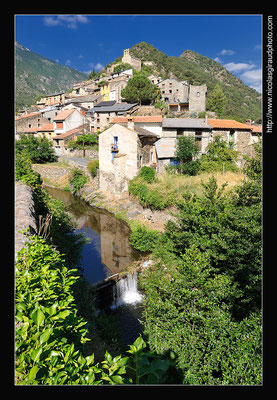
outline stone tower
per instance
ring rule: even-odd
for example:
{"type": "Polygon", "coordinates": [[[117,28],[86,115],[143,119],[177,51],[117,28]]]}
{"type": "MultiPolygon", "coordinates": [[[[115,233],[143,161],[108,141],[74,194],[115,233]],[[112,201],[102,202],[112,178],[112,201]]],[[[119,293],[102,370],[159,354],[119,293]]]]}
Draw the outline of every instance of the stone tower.
{"type": "Polygon", "coordinates": [[[131,65],[132,67],[138,71],[142,70],[141,69],[141,60],[137,58],[130,55],[129,49],[125,49],[124,52],[122,59],[122,63],[127,63],[131,65]]]}
{"type": "Polygon", "coordinates": [[[201,112],[206,111],[206,100],[207,88],[206,84],[198,86],[190,85],[189,90],[189,111],[192,112],[201,112]]]}

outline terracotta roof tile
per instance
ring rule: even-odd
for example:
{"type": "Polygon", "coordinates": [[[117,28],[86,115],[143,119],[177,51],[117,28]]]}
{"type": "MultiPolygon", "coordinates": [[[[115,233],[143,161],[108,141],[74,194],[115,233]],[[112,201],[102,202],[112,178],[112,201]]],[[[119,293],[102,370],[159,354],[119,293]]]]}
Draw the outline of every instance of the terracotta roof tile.
{"type": "Polygon", "coordinates": [[[54,131],[53,123],[48,123],[43,125],[39,128],[37,128],[37,131],[54,131]]]}
{"type": "Polygon", "coordinates": [[[229,128],[234,129],[238,129],[251,130],[251,129],[250,125],[244,124],[241,123],[234,120],[222,119],[208,119],[208,123],[213,127],[211,128],[218,128],[227,129],[229,128]]]}
{"type": "Polygon", "coordinates": [[[62,111],[52,120],[56,121],[60,121],[65,119],[77,109],[73,108],[71,109],[66,109],[62,111]]]}
{"type": "MultiPolygon", "coordinates": [[[[148,122],[153,123],[158,122],[162,122],[162,116],[157,116],[133,116],[132,118],[133,122],[137,123],[142,122],[148,122]]],[[[128,118],[127,117],[117,116],[110,122],[113,123],[126,123],[128,122],[128,118]]]]}

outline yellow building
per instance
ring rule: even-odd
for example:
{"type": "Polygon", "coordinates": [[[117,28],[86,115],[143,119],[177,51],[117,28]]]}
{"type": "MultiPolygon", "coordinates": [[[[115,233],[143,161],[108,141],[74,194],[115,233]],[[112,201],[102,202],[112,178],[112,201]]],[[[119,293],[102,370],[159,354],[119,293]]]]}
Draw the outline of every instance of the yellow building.
{"type": "Polygon", "coordinates": [[[44,137],[50,140],[53,140],[53,138],[55,135],[54,130],[53,123],[43,124],[40,128],[37,129],[37,135],[35,136],[43,138],[44,137]]]}
{"type": "Polygon", "coordinates": [[[103,81],[99,83],[99,85],[101,90],[100,94],[104,96],[103,97],[102,101],[109,101],[110,99],[110,89],[109,82],[103,81]]]}

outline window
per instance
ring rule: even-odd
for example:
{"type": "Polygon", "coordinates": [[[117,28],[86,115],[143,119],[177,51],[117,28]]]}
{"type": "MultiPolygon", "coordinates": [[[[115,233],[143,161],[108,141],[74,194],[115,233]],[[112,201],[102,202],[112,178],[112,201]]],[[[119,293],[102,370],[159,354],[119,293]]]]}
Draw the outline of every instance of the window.
{"type": "Polygon", "coordinates": [[[233,129],[231,129],[229,133],[229,142],[235,142],[235,130],[233,129]]]}
{"type": "Polygon", "coordinates": [[[200,97],[200,92],[197,92],[197,97],[200,97]]]}
{"type": "Polygon", "coordinates": [[[177,160],[173,158],[170,158],[170,166],[175,166],[180,165],[180,161],[177,160]]]}
{"type": "Polygon", "coordinates": [[[31,128],[31,124],[29,124],[28,127],[31,128]]]}

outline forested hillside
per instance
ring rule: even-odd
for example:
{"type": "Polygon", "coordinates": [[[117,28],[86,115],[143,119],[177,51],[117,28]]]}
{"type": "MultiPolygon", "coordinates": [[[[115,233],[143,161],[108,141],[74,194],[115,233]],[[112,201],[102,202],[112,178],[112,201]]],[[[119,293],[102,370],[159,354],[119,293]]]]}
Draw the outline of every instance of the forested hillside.
{"type": "Polygon", "coordinates": [[[35,100],[38,96],[50,94],[68,90],[72,88],[73,83],[79,82],[87,79],[87,75],[76,70],[59,64],[35,53],[31,51],[17,42],[16,41],[15,50],[15,82],[16,104],[16,110],[29,105],[34,104],[35,100]]]}
{"type": "Polygon", "coordinates": [[[148,61],[152,61],[152,65],[147,65],[147,69],[151,73],[157,74],[164,78],[176,76],[175,77],[181,80],[187,80],[191,84],[195,85],[206,84],[208,90],[207,99],[217,83],[221,86],[226,97],[226,101],[224,113],[225,118],[233,118],[243,122],[249,118],[256,120],[261,119],[261,95],[255,90],[244,84],[241,80],[225,69],[222,65],[211,59],[189,50],[185,50],[179,57],[168,56],[144,41],[135,45],[130,49],[130,53],[136,57],[140,58],[143,62],[148,61]]]}

